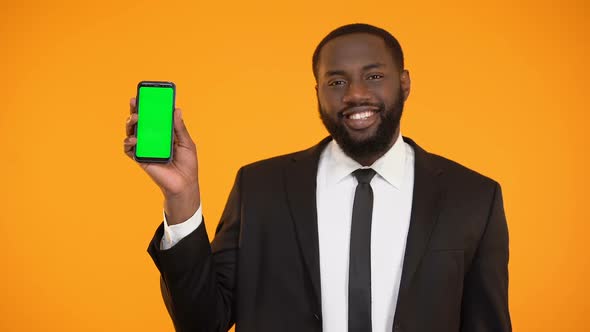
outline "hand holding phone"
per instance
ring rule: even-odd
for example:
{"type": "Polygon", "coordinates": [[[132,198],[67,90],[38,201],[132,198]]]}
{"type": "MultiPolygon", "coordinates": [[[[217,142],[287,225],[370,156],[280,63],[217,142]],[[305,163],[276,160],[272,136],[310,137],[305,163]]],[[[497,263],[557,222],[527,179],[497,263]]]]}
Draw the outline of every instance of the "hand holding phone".
{"type": "MultiPolygon", "coordinates": [[[[145,116],[148,112],[142,112],[138,109],[142,101],[137,102],[137,98],[132,98],[130,102],[130,114],[126,124],[126,137],[124,141],[124,151],[129,158],[136,160],[140,157],[144,159],[138,163],[141,167],[159,187],[164,195],[165,201],[165,210],[169,224],[176,224],[184,221],[194,214],[200,205],[200,194],[198,182],[198,165],[196,147],[186,127],[179,109],[174,109],[170,113],[171,134],[170,138],[170,156],[166,155],[165,146],[161,140],[155,143],[160,146],[156,149],[146,149],[146,154],[138,147],[140,137],[135,136],[136,131],[140,134],[139,128],[145,116]]],[[[142,81],[138,86],[138,98],[146,97],[140,91],[142,81]]],[[[160,133],[165,138],[166,125],[160,133]]],[[[156,126],[161,125],[156,122],[156,126]]]]}

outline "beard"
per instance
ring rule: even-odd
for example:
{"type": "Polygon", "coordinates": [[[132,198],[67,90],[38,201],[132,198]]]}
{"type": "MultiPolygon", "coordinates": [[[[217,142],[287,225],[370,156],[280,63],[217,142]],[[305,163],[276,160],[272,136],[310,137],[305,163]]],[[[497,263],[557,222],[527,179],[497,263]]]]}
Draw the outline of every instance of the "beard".
{"type": "Polygon", "coordinates": [[[394,136],[399,128],[404,106],[403,92],[400,87],[397,100],[390,105],[386,105],[382,102],[373,104],[369,103],[348,104],[346,108],[337,113],[337,119],[331,117],[325,111],[318,102],[319,115],[324,125],[332,137],[338,144],[345,154],[355,160],[365,160],[380,156],[387,152],[393,143],[394,136]],[[378,108],[377,115],[381,120],[376,131],[372,136],[362,139],[356,139],[352,137],[343,122],[343,112],[353,107],[359,107],[361,106],[370,106],[378,108]]]}

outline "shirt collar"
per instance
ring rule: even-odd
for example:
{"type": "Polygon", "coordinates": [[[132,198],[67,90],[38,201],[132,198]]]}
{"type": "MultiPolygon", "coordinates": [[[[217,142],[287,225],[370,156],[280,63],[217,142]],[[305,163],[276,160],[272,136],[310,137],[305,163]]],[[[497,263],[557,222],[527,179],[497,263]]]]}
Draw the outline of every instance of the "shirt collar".
{"type": "MultiPolygon", "coordinates": [[[[378,173],[383,179],[396,188],[400,190],[405,174],[405,170],[406,154],[405,143],[400,133],[392,147],[381,157],[373,163],[370,167],[378,173]]],[[[327,166],[328,171],[326,175],[327,184],[333,184],[342,180],[358,168],[363,168],[363,166],[345,154],[336,142],[332,140],[325,149],[327,166]]]]}

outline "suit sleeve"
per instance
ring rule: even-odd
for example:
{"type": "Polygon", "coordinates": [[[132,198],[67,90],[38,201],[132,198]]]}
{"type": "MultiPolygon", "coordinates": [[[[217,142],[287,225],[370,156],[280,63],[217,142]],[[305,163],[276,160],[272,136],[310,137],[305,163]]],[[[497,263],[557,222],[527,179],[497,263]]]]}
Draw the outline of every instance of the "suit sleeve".
{"type": "Polygon", "coordinates": [[[161,274],[161,291],[167,309],[177,331],[227,331],[234,323],[234,296],[237,261],[239,246],[241,199],[240,194],[240,180],[242,171],[240,170],[230,194],[213,242],[214,251],[209,242],[207,233],[203,222],[191,233],[168,250],[160,250],[160,244],[163,234],[163,224],[158,228],[148,248],[149,253],[161,274]]]}
{"type": "Polygon", "coordinates": [[[508,306],[508,268],[509,250],[508,231],[500,185],[496,184],[486,226],[473,260],[469,269],[465,276],[462,307],[461,332],[503,332],[512,330],[508,306]]]}

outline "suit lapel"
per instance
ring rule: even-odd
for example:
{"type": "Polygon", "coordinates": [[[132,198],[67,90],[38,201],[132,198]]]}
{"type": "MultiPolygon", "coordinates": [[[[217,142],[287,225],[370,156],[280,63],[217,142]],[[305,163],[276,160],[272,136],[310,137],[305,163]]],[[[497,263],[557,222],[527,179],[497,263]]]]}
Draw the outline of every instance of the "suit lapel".
{"type": "Polygon", "coordinates": [[[294,223],[297,238],[304,263],[310,277],[311,283],[316,301],[315,313],[321,313],[321,296],[320,279],[319,256],[319,246],[317,217],[316,184],[318,164],[321,153],[326,145],[332,139],[328,137],[315,146],[307,150],[294,154],[290,162],[285,169],[285,174],[286,192],[289,204],[290,210],[294,223]]]}
{"type": "Polygon", "coordinates": [[[404,259],[397,307],[396,308],[396,319],[399,317],[398,312],[403,309],[403,304],[412,281],[414,275],[427,248],[432,231],[436,223],[439,212],[439,204],[441,199],[442,193],[439,183],[439,176],[442,172],[442,170],[434,168],[430,160],[429,154],[421,148],[412,140],[404,137],[404,140],[413,147],[415,154],[414,184],[410,223],[404,259]]]}

